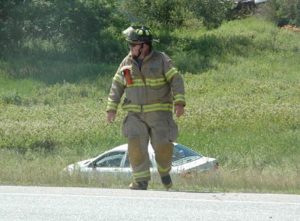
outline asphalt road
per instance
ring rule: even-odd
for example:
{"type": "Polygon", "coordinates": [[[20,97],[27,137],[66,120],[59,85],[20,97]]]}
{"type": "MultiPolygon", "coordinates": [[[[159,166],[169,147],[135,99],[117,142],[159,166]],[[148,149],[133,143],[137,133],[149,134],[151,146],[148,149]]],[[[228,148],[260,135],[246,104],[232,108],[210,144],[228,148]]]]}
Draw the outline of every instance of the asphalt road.
{"type": "Polygon", "coordinates": [[[134,191],[123,189],[72,188],[44,187],[30,187],[0,186],[0,221],[17,221],[21,220],[36,221],[47,221],[51,220],[55,221],[76,220],[84,221],[107,220],[137,220],[141,221],[156,220],[189,221],[196,220],[233,221],[246,220],[257,221],[276,220],[281,221],[300,220],[300,195],[252,194],[228,193],[196,193],[157,191],[134,191]]]}

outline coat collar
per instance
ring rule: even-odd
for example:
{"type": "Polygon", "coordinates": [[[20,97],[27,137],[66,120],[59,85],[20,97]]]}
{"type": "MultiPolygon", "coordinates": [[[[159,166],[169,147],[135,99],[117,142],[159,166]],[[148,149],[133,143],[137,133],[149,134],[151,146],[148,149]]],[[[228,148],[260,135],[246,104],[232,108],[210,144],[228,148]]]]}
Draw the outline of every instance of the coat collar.
{"type": "MultiPolygon", "coordinates": [[[[144,62],[148,60],[153,56],[154,52],[154,50],[150,50],[152,51],[143,59],[143,63],[144,62]]],[[[136,62],[133,58],[131,52],[129,52],[128,57],[135,62],[136,62]]]]}

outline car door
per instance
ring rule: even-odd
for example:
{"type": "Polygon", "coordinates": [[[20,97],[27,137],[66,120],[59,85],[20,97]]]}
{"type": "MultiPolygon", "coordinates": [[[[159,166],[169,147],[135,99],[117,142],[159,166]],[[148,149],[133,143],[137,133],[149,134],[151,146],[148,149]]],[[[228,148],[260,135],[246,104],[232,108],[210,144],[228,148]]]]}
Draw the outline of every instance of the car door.
{"type": "Polygon", "coordinates": [[[93,171],[100,172],[106,172],[119,173],[126,172],[130,169],[122,167],[123,163],[125,160],[126,156],[126,152],[124,151],[112,151],[105,154],[96,159],[91,163],[89,167],[91,167],[93,171]]]}

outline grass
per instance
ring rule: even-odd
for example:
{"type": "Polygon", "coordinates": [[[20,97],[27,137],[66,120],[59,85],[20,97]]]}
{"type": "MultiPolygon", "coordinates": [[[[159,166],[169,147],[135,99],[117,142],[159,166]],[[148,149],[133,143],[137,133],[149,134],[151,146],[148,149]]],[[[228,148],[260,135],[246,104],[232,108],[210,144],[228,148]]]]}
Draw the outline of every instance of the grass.
{"type": "MultiPolygon", "coordinates": [[[[95,174],[88,176],[78,173],[71,176],[63,173],[61,169],[66,165],[67,160],[58,154],[49,156],[42,154],[37,154],[33,152],[28,152],[24,155],[17,154],[14,152],[3,150],[1,152],[1,168],[11,168],[8,170],[1,170],[1,184],[5,185],[18,184],[26,185],[69,186],[91,187],[110,188],[127,188],[128,184],[131,180],[130,176],[125,175],[99,174],[95,174]]],[[[262,171],[254,170],[250,168],[243,168],[231,169],[221,167],[217,173],[204,173],[181,176],[177,175],[173,175],[173,180],[175,184],[172,191],[215,192],[255,192],[259,193],[263,192],[276,193],[299,193],[299,174],[294,174],[290,168],[281,168],[281,169],[269,167],[262,171]]],[[[156,190],[164,190],[163,186],[160,184],[158,175],[153,175],[149,188],[156,190]]],[[[75,160],[76,156],[69,156],[68,160],[72,159],[75,160]]]]}
{"type": "MultiPolygon", "coordinates": [[[[179,68],[184,71],[187,95],[186,116],[176,120],[180,129],[179,142],[191,147],[204,155],[214,157],[219,160],[221,167],[217,173],[208,173],[174,177],[174,191],[226,191],[300,193],[300,101],[300,38],[299,34],[280,29],[269,23],[255,18],[251,18],[244,20],[234,21],[224,24],[218,29],[206,32],[202,30],[198,31],[173,32],[174,41],[170,44],[176,46],[171,54],[179,68]]],[[[121,179],[117,176],[101,176],[86,177],[79,174],[72,176],[62,175],[61,171],[67,164],[94,156],[109,148],[126,141],[119,132],[124,112],[119,112],[117,120],[113,125],[107,125],[105,117],[106,99],[113,74],[117,65],[101,64],[86,62],[76,62],[43,58],[37,60],[32,57],[26,58],[18,57],[12,60],[8,58],[0,62],[0,184],[71,186],[84,186],[122,188],[127,188],[130,178],[121,179]]],[[[163,189],[155,176],[149,186],[153,189],[163,189]]]]}

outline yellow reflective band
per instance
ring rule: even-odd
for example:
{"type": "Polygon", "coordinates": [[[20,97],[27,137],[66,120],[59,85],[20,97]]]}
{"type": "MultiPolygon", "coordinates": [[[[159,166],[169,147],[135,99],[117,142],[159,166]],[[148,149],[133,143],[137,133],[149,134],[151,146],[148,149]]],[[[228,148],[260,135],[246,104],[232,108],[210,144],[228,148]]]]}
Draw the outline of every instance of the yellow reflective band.
{"type": "Polygon", "coordinates": [[[124,105],[123,108],[123,110],[135,112],[141,112],[141,106],[139,105],[124,105]]]}
{"type": "Polygon", "coordinates": [[[168,82],[177,74],[178,74],[178,73],[177,69],[173,67],[173,68],[170,69],[165,75],[168,82]]]}
{"type": "Polygon", "coordinates": [[[167,83],[165,79],[164,78],[152,79],[146,78],[145,80],[145,84],[144,81],[141,79],[135,79],[133,80],[133,84],[129,85],[126,86],[128,87],[136,87],[147,86],[151,87],[162,86],[166,84],[167,83]]]}
{"type": "Polygon", "coordinates": [[[171,167],[165,168],[161,167],[158,163],[157,165],[157,168],[160,173],[166,173],[170,171],[171,169],[171,167]]]}
{"type": "Polygon", "coordinates": [[[152,176],[150,175],[150,171],[148,169],[147,171],[137,172],[133,173],[134,180],[135,179],[148,177],[152,176]]]}
{"type": "Polygon", "coordinates": [[[113,79],[113,81],[115,81],[121,84],[122,85],[124,85],[124,81],[123,81],[122,77],[116,74],[113,79]]]}
{"type": "Polygon", "coordinates": [[[184,101],[185,103],[185,96],[182,94],[178,94],[174,96],[174,101],[176,102],[180,101],[184,101]]]}
{"type": "Polygon", "coordinates": [[[117,110],[118,105],[119,104],[113,101],[109,98],[108,97],[107,109],[106,107],[107,112],[109,110],[117,110]]]}
{"type": "Polygon", "coordinates": [[[146,85],[149,86],[155,87],[156,86],[162,86],[166,84],[167,83],[165,79],[163,78],[159,78],[161,79],[146,79],[146,85]]]}
{"type": "Polygon", "coordinates": [[[143,106],[143,108],[144,112],[157,111],[161,110],[166,111],[172,111],[173,107],[173,105],[171,104],[150,104],[152,105],[147,105],[143,106]]]}
{"type": "Polygon", "coordinates": [[[127,104],[126,106],[126,103],[123,107],[124,110],[134,112],[144,112],[161,111],[172,111],[173,109],[173,105],[169,103],[165,104],[159,103],[155,104],[143,105],[127,104]]]}
{"type": "Polygon", "coordinates": [[[145,86],[144,81],[143,83],[142,79],[134,79],[132,84],[126,86],[129,87],[138,87],[145,86]]]}

